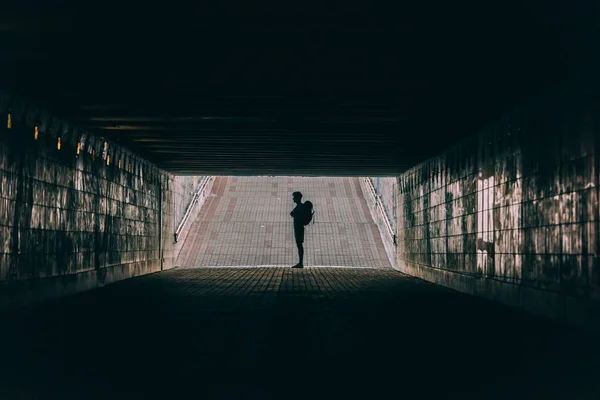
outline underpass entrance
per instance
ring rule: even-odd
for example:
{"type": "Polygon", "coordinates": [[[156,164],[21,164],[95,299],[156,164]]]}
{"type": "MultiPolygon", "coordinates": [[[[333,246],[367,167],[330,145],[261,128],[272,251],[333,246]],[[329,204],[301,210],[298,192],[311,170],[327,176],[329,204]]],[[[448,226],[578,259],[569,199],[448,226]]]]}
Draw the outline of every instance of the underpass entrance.
{"type": "Polygon", "coordinates": [[[195,221],[190,221],[189,232],[176,264],[181,268],[224,266],[291,266],[298,262],[297,250],[294,238],[293,223],[290,212],[295,206],[292,200],[292,193],[299,190],[303,195],[302,201],[310,200],[314,205],[314,220],[305,228],[304,251],[304,263],[305,267],[318,266],[332,266],[382,268],[391,268],[379,231],[370,213],[360,185],[359,178],[301,177],[216,177],[212,187],[212,191],[195,221]]]}

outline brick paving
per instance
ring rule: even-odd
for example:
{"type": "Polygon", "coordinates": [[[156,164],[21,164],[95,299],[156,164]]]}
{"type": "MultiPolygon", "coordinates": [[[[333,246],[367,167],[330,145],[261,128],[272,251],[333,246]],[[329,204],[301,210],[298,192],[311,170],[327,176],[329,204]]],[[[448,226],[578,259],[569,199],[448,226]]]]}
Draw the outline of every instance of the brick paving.
{"type": "Polygon", "coordinates": [[[2,352],[0,359],[0,399],[196,399],[364,399],[368,398],[513,399],[599,399],[599,354],[596,338],[502,306],[447,290],[389,269],[317,267],[300,270],[277,267],[231,267],[170,270],[113,284],[103,288],[0,316],[2,352]]]}
{"type": "Polygon", "coordinates": [[[294,206],[291,196],[294,191],[302,191],[304,200],[311,200],[315,206],[315,223],[306,227],[305,240],[305,266],[339,266],[391,268],[378,230],[369,212],[357,178],[260,177],[218,177],[213,186],[213,191],[190,230],[177,263],[181,268],[190,268],[212,266],[291,266],[297,262],[297,252],[293,235],[292,218],[288,215],[294,206]]]}

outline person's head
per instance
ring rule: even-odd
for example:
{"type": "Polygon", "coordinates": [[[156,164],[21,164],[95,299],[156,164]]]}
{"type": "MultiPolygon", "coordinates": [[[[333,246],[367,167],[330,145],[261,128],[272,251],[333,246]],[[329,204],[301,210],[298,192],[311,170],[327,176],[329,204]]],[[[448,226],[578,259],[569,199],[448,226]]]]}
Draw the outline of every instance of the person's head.
{"type": "Polygon", "coordinates": [[[294,203],[299,204],[301,203],[302,195],[302,193],[298,191],[295,192],[294,191],[292,195],[294,203]]]}

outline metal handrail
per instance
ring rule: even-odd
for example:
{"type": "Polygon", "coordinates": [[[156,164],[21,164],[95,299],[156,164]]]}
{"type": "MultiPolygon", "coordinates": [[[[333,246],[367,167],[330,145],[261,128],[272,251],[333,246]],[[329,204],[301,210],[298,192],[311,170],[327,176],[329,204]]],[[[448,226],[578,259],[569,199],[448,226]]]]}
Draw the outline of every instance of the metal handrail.
{"type": "Polygon", "coordinates": [[[174,234],[175,242],[177,242],[177,239],[180,233],[183,229],[192,211],[200,196],[205,189],[207,185],[213,178],[212,176],[208,176],[203,178],[199,186],[199,188],[193,196],[179,225],[174,234]]]}
{"type": "Polygon", "coordinates": [[[369,178],[363,178],[366,184],[369,191],[375,200],[376,209],[383,222],[387,232],[394,245],[396,244],[396,236],[390,222],[380,197],[377,193],[372,183],[369,178]]]}

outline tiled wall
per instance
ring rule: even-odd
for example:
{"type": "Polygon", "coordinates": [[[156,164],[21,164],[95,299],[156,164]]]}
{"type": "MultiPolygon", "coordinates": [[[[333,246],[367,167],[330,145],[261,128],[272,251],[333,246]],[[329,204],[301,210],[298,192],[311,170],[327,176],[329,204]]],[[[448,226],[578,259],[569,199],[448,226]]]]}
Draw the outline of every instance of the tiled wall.
{"type": "Polygon", "coordinates": [[[402,271],[469,293],[483,296],[514,305],[554,318],[589,326],[597,324],[600,293],[599,222],[598,188],[600,117],[598,104],[593,96],[573,93],[539,100],[515,112],[484,132],[460,144],[438,157],[417,166],[400,177],[398,205],[398,268],[402,271]]]}
{"type": "Polygon", "coordinates": [[[101,151],[86,147],[77,154],[76,142],[63,140],[58,150],[57,138],[41,131],[35,140],[33,127],[13,117],[10,130],[7,124],[7,114],[1,114],[0,120],[0,307],[7,307],[98,287],[122,279],[157,271],[171,266],[174,216],[172,183],[173,177],[159,171],[148,164],[117,156],[118,147],[112,146],[112,161],[101,151]]]}

